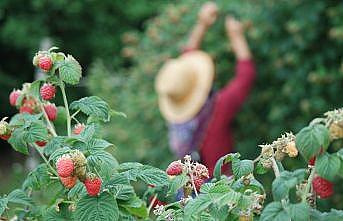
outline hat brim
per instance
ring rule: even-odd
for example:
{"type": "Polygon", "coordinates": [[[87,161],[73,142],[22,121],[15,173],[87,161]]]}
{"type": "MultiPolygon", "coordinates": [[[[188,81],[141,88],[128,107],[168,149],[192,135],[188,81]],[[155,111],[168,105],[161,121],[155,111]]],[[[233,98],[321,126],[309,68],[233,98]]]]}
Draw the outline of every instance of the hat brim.
{"type": "Polygon", "coordinates": [[[163,116],[168,122],[173,123],[182,123],[187,121],[193,118],[199,112],[206,101],[212,87],[215,71],[214,64],[210,56],[204,52],[200,51],[192,51],[180,56],[177,60],[186,64],[193,70],[196,76],[196,82],[193,88],[190,93],[184,101],[180,103],[180,102],[177,103],[171,99],[167,96],[159,94],[159,107],[161,112],[163,116]]]}

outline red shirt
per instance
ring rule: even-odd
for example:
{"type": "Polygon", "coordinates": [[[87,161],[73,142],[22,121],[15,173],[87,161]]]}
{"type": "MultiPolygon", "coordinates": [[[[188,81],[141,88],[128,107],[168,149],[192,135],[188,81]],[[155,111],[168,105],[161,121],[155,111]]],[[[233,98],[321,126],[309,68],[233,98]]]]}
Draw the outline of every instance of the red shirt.
{"type": "Polygon", "coordinates": [[[239,60],[236,65],[235,77],[222,89],[215,94],[213,111],[204,134],[203,140],[200,145],[200,154],[202,162],[208,167],[211,176],[217,160],[221,157],[233,151],[234,144],[233,140],[231,124],[236,114],[244,102],[249,93],[254,81],[256,73],[254,64],[252,60],[239,60]]]}

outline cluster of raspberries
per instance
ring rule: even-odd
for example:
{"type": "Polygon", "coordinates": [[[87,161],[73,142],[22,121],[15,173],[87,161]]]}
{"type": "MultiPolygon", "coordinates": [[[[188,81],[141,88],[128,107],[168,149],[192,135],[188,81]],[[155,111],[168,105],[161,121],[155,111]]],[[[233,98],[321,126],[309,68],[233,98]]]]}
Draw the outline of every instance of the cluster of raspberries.
{"type": "Polygon", "coordinates": [[[78,150],[72,150],[71,152],[62,156],[57,160],[56,165],[57,172],[61,182],[65,187],[69,189],[75,186],[79,179],[84,184],[87,191],[90,196],[97,196],[100,191],[102,183],[102,180],[93,173],[87,173],[86,169],[87,161],[83,153],[78,150]]]}
{"type": "MultiPolygon", "coordinates": [[[[313,190],[318,197],[322,199],[328,198],[332,196],[334,194],[333,183],[317,175],[312,181],[312,184],[313,190]]],[[[314,157],[310,159],[308,163],[310,166],[314,166],[315,165],[316,157],[314,157]]],[[[324,150],[321,150],[321,154],[322,152],[324,150]]]]}
{"type": "Polygon", "coordinates": [[[198,191],[199,192],[201,187],[209,177],[209,173],[207,167],[202,164],[195,162],[195,163],[190,161],[190,159],[186,159],[190,156],[186,156],[185,158],[185,162],[183,163],[182,164],[181,160],[175,161],[174,161],[170,164],[166,170],[166,173],[170,176],[175,176],[179,175],[183,173],[187,174],[191,179],[190,180],[185,186],[184,191],[188,187],[192,187],[192,178],[193,180],[196,191],[198,191]]]}

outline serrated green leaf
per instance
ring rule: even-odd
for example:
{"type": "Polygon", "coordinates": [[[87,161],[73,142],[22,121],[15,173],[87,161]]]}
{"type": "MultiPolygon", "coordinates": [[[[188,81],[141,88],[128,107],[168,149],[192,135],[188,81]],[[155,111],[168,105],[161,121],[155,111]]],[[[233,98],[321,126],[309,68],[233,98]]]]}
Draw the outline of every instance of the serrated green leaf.
{"type": "Polygon", "coordinates": [[[14,190],[7,196],[8,200],[8,202],[20,204],[27,206],[32,206],[32,199],[28,197],[26,193],[22,190],[21,189],[17,189],[15,190],[14,190]]]}
{"type": "Polygon", "coordinates": [[[50,181],[50,177],[48,173],[48,168],[46,164],[40,164],[35,170],[31,171],[25,180],[22,186],[23,189],[25,190],[29,188],[33,189],[34,190],[38,190],[47,185],[50,181]]]}
{"type": "Polygon", "coordinates": [[[316,161],[315,168],[318,175],[326,179],[333,181],[335,176],[338,174],[340,167],[341,161],[338,156],[333,154],[329,154],[326,152],[318,156],[316,161]]]}
{"type": "Polygon", "coordinates": [[[301,169],[292,172],[286,171],[281,172],[279,177],[278,177],[273,181],[272,186],[272,190],[273,196],[275,201],[279,201],[284,198],[288,197],[289,192],[291,188],[295,187],[295,186],[303,181],[305,176],[305,170],[301,169]]]}
{"type": "Polygon", "coordinates": [[[116,174],[105,184],[105,188],[110,190],[110,191],[116,199],[124,200],[128,200],[135,196],[135,192],[129,181],[126,177],[121,174],[116,174]]]}
{"type": "Polygon", "coordinates": [[[253,173],[254,168],[254,164],[252,160],[233,160],[232,163],[232,170],[236,180],[243,176],[247,175],[251,173],[253,173]]]}
{"type": "Polygon", "coordinates": [[[71,199],[75,198],[79,198],[87,193],[85,187],[83,183],[79,182],[68,192],[68,198],[71,199]]]}
{"type": "Polygon", "coordinates": [[[189,181],[189,176],[188,176],[185,174],[181,174],[177,176],[176,176],[170,181],[169,188],[167,195],[172,195],[174,194],[181,188],[189,181]]]}
{"type": "Polygon", "coordinates": [[[96,197],[91,197],[87,195],[83,197],[78,201],[75,213],[75,219],[77,220],[88,221],[109,221],[118,220],[119,216],[119,211],[116,200],[115,201],[114,197],[109,194],[104,192],[100,196],[96,197]]]}
{"type": "Polygon", "coordinates": [[[290,221],[291,219],[291,218],[288,213],[284,210],[280,202],[272,202],[267,205],[262,212],[261,216],[260,217],[260,221],[290,221]]]}
{"type": "Polygon", "coordinates": [[[240,155],[239,153],[231,153],[222,157],[217,161],[213,172],[213,176],[218,180],[220,180],[222,167],[225,164],[234,160],[235,159],[239,159],[240,155]]]}
{"type": "Polygon", "coordinates": [[[109,177],[112,173],[118,166],[119,165],[116,159],[109,153],[105,151],[101,150],[95,150],[90,152],[92,153],[87,157],[88,165],[92,167],[97,169],[98,172],[102,175],[106,177],[109,177]]]}
{"type": "Polygon", "coordinates": [[[28,90],[29,95],[33,96],[35,98],[40,100],[40,86],[43,81],[41,80],[37,80],[31,83],[29,91],[28,90]]]}
{"type": "Polygon", "coordinates": [[[329,221],[339,221],[343,220],[343,210],[330,209],[332,210],[328,213],[324,213],[324,220],[329,221]]]}
{"type": "Polygon", "coordinates": [[[290,204],[288,208],[290,209],[288,210],[292,221],[306,221],[310,220],[310,215],[309,217],[310,210],[309,206],[305,203],[300,203],[296,204],[290,204]]]}
{"type": "Polygon", "coordinates": [[[302,129],[296,136],[296,145],[302,156],[307,160],[308,160],[319,153],[321,148],[322,148],[326,149],[329,143],[329,134],[328,129],[324,126],[320,124],[314,124],[316,125],[311,125],[302,129]]]}
{"type": "Polygon", "coordinates": [[[44,153],[47,155],[51,155],[53,153],[58,149],[64,146],[64,140],[67,138],[62,136],[56,136],[58,137],[53,137],[46,145],[44,149],[44,153]]]}
{"type": "Polygon", "coordinates": [[[149,216],[147,208],[145,204],[141,199],[136,196],[136,197],[131,198],[130,201],[127,201],[121,204],[120,205],[120,206],[125,208],[129,213],[135,216],[141,218],[145,218],[149,216]]]}
{"type": "Polygon", "coordinates": [[[8,200],[7,198],[0,198],[0,217],[6,209],[7,208],[8,200]]]}
{"type": "Polygon", "coordinates": [[[199,214],[210,206],[212,202],[211,201],[208,195],[209,194],[200,194],[199,196],[189,201],[188,202],[185,207],[184,210],[184,215],[185,213],[184,220],[187,221],[192,220],[192,215],[197,214],[199,214]]]}
{"type": "Polygon", "coordinates": [[[49,162],[51,161],[56,162],[59,157],[69,152],[70,152],[71,149],[68,147],[62,147],[64,148],[60,148],[56,150],[51,154],[49,158],[49,162]]]}
{"type": "Polygon", "coordinates": [[[57,211],[55,206],[53,206],[49,208],[45,211],[43,213],[43,220],[46,221],[70,221],[74,220],[73,218],[73,214],[68,210],[68,206],[63,204],[61,205],[59,205],[59,211],[57,211]]]}
{"type": "Polygon", "coordinates": [[[24,133],[25,133],[23,129],[21,128],[18,129],[14,130],[11,135],[11,136],[8,141],[10,143],[14,150],[15,150],[24,154],[29,154],[27,144],[24,139],[24,133]]]}
{"type": "Polygon", "coordinates": [[[78,108],[82,112],[90,116],[97,118],[102,121],[107,122],[110,120],[110,108],[108,104],[100,98],[96,96],[92,96],[90,97],[85,97],[80,99],[80,100],[72,102],[70,106],[71,109],[78,110],[78,108]]]}
{"type": "Polygon", "coordinates": [[[68,55],[62,63],[59,68],[59,75],[61,79],[62,80],[67,83],[70,84],[74,85],[78,83],[79,83],[80,79],[82,76],[82,69],[79,63],[70,55],[68,55]]]}
{"type": "Polygon", "coordinates": [[[46,140],[48,136],[48,132],[46,126],[40,121],[35,122],[31,123],[30,127],[26,129],[23,135],[24,140],[29,143],[33,143],[33,142],[46,140]]]}
{"type": "Polygon", "coordinates": [[[151,184],[156,186],[160,186],[167,185],[168,183],[168,179],[166,173],[160,169],[149,166],[145,166],[140,169],[139,171],[138,178],[139,178],[147,184],[151,184]]]}

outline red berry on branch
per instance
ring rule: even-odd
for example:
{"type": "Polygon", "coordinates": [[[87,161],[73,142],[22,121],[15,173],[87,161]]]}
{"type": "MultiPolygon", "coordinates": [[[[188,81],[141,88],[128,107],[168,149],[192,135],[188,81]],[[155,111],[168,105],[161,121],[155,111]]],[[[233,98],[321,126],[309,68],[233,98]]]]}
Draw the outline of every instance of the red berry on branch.
{"type": "Polygon", "coordinates": [[[75,186],[75,185],[77,182],[77,177],[75,176],[71,176],[67,177],[60,177],[61,182],[66,188],[70,189],[75,186]]]}
{"type": "Polygon", "coordinates": [[[40,147],[44,147],[47,143],[46,141],[36,141],[35,143],[40,147]]]}
{"type": "Polygon", "coordinates": [[[52,121],[54,121],[56,119],[57,115],[57,109],[55,105],[56,104],[47,103],[49,104],[44,105],[44,109],[47,115],[49,120],[52,121]]]}
{"type": "Polygon", "coordinates": [[[68,177],[72,175],[74,170],[74,164],[72,160],[69,156],[63,156],[57,160],[56,165],[57,172],[60,177],[68,177]]]}
{"type": "Polygon", "coordinates": [[[102,180],[98,177],[96,177],[88,176],[84,182],[84,184],[89,195],[92,196],[97,196],[100,191],[102,183],[102,180]]]}
{"type": "MultiPolygon", "coordinates": [[[[157,206],[167,205],[167,203],[159,200],[159,199],[156,198],[152,206],[152,208],[155,208],[157,206]]],[[[149,198],[149,202],[151,203],[153,201],[154,197],[153,196],[149,198]]]]}
{"type": "Polygon", "coordinates": [[[308,165],[313,166],[315,165],[316,157],[312,157],[308,162],[308,165]]]}
{"type": "Polygon", "coordinates": [[[55,96],[56,90],[55,86],[51,85],[53,84],[46,83],[41,87],[40,92],[40,94],[42,98],[42,99],[46,100],[50,100],[54,98],[55,96]]]}
{"type": "Polygon", "coordinates": [[[11,134],[7,135],[0,135],[0,138],[3,140],[7,141],[11,136],[11,134]]]}
{"type": "Polygon", "coordinates": [[[10,105],[12,106],[16,106],[16,103],[18,98],[21,94],[21,91],[19,90],[15,90],[11,92],[9,96],[10,105]]]}
{"type": "Polygon", "coordinates": [[[45,72],[48,72],[51,68],[53,63],[51,57],[47,55],[43,55],[45,56],[40,57],[38,63],[39,67],[45,72]]]}
{"type": "Polygon", "coordinates": [[[173,162],[169,164],[168,168],[166,169],[166,173],[171,176],[176,175],[178,175],[182,173],[183,169],[183,163],[182,165],[181,161],[173,161],[173,162]]]}
{"type": "Polygon", "coordinates": [[[73,134],[78,135],[85,129],[85,125],[81,123],[79,123],[76,125],[75,126],[73,130],[73,134]]]}
{"type": "Polygon", "coordinates": [[[33,114],[33,110],[34,111],[31,107],[27,106],[24,106],[20,107],[19,111],[20,113],[24,113],[33,114]]]}
{"type": "Polygon", "coordinates": [[[321,177],[318,176],[313,179],[312,184],[314,192],[320,197],[318,198],[322,198],[322,199],[330,197],[334,192],[333,189],[333,184],[329,181],[321,177]]]}
{"type": "Polygon", "coordinates": [[[194,176],[193,179],[196,190],[199,192],[201,187],[204,182],[204,179],[203,178],[194,176]]]}

